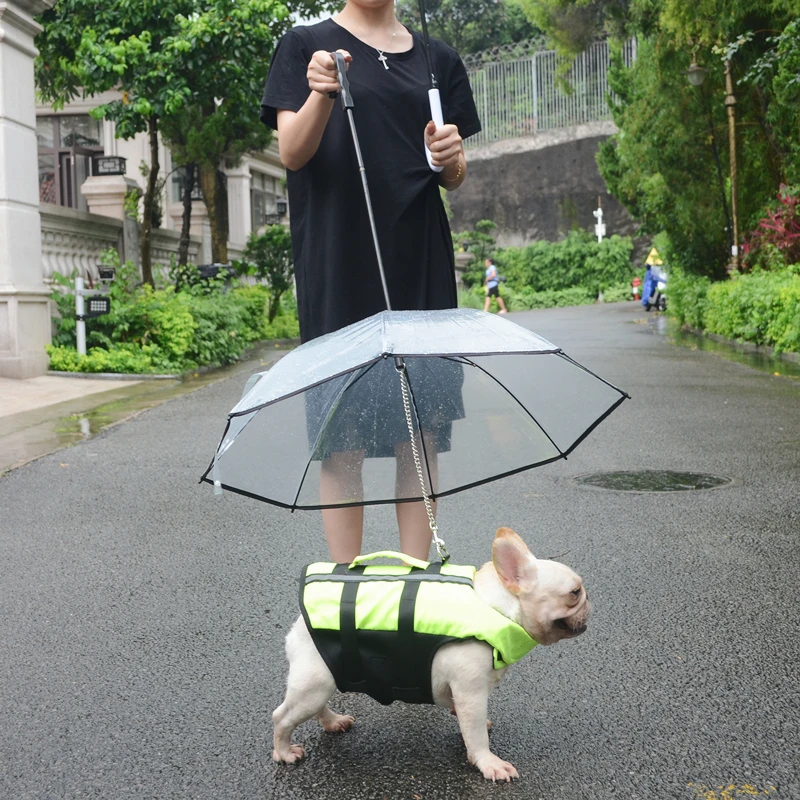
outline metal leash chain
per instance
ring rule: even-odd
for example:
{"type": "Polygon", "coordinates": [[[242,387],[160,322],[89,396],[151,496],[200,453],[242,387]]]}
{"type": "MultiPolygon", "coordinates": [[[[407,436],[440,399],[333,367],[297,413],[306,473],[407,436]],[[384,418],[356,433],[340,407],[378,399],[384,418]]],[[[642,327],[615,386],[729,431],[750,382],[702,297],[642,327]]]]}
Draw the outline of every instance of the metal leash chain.
{"type": "Polygon", "coordinates": [[[425,484],[419,451],[415,437],[409,397],[408,379],[406,373],[405,364],[401,363],[395,367],[400,377],[403,402],[407,425],[409,432],[412,451],[415,467],[419,478],[424,502],[429,521],[429,525],[437,552],[442,562],[445,563],[450,557],[443,540],[438,536],[438,526],[432,508],[425,484]]]}

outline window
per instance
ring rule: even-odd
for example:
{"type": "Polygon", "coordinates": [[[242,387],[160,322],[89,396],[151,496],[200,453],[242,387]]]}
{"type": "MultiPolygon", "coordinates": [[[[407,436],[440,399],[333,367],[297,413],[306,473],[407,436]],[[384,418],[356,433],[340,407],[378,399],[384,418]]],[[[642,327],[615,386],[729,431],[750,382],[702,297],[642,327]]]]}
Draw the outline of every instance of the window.
{"type": "Polygon", "coordinates": [[[274,177],[255,171],[251,173],[251,220],[252,230],[256,231],[266,224],[267,215],[276,213],[277,208],[276,203],[278,198],[277,193],[277,181],[274,177]]]}
{"type": "MultiPolygon", "coordinates": [[[[187,167],[178,167],[172,171],[172,203],[183,203],[187,176],[187,167]]],[[[200,184],[200,178],[199,171],[195,166],[193,189],[191,195],[192,201],[203,200],[202,190],[200,184]]]]}
{"type": "Polygon", "coordinates": [[[60,116],[38,117],[36,129],[39,158],[39,190],[40,202],[65,206],[87,211],[88,206],[79,190],[81,185],[92,173],[92,156],[96,153],[104,153],[102,122],[85,115],[66,115],[60,116]]]}

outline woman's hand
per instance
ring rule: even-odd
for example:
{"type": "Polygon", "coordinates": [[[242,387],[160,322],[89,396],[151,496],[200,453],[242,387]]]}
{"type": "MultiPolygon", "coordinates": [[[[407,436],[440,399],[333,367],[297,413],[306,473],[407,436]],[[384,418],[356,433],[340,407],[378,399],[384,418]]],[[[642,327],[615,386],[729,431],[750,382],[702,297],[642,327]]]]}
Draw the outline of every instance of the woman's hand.
{"type": "MultiPolygon", "coordinates": [[[[308,66],[307,75],[308,82],[310,89],[327,97],[330,93],[340,91],[340,87],[333,57],[331,53],[324,50],[314,52],[308,66]]],[[[352,57],[347,51],[340,49],[336,51],[343,54],[347,63],[352,62],[352,57]]]]}
{"type": "Polygon", "coordinates": [[[425,143],[431,154],[431,160],[434,166],[440,166],[446,168],[450,166],[455,167],[458,163],[462,150],[462,139],[455,124],[446,124],[437,129],[434,122],[430,121],[424,131],[425,143]]]}

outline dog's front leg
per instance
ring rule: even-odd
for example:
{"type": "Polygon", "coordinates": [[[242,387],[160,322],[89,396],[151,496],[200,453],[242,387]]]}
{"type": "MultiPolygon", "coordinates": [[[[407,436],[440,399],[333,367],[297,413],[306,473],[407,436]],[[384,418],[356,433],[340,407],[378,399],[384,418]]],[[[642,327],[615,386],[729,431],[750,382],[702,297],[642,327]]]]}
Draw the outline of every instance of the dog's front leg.
{"type": "Polygon", "coordinates": [[[432,684],[437,705],[453,706],[468,753],[469,762],[478,767],[486,779],[508,781],[519,776],[514,767],[491,753],[487,726],[488,698],[491,689],[502,675],[503,671],[493,669],[492,647],[474,640],[445,645],[439,650],[434,659],[432,673],[432,684]]]}
{"type": "Polygon", "coordinates": [[[485,681],[482,686],[452,686],[453,698],[459,725],[466,747],[469,761],[481,771],[484,777],[493,781],[501,780],[509,781],[520,776],[513,765],[504,761],[490,751],[487,721],[489,685],[485,681]]]}

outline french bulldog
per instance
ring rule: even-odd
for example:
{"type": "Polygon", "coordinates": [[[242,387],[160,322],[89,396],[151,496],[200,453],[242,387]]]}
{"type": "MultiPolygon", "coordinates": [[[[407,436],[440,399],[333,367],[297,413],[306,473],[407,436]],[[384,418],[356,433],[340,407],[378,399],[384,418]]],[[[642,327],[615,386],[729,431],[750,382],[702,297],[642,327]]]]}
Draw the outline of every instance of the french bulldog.
{"type": "MultiPolygon", "coordinates": [[[[509,528],[500,527],[492,545],[492,559],[476,572],[474,588],[479,600],[522,627],[538,644],[549,645],[578,636],[586,630],[590,605],[580,577],[568,567],[552,560],[536,559],[521,538],[509,528]]],[[[520,777],[515,767],[491,752],[488,733],[487,710],[490,691],[502,678],[506,668],[495,669],[492,646],[476,638],[443,644],[432,661],[431,684],[434,703],[451,710],[456,716],[466,746],[469,762],[478,768],[486,779],[508,781],[520,777]]],[[[304,620],[301,616],[286,637],[286,651],[290,666],[284,702],[273,712],[274,734],[273,761],[291,764],[305,756],[302,745],[291,743],[292,733],[299,724],[315,716],[327,732],[345,732],[353,726],[354,717],[333,712],[327,705],[336,689],[335,680],[312,640],[304,620]]]]}

